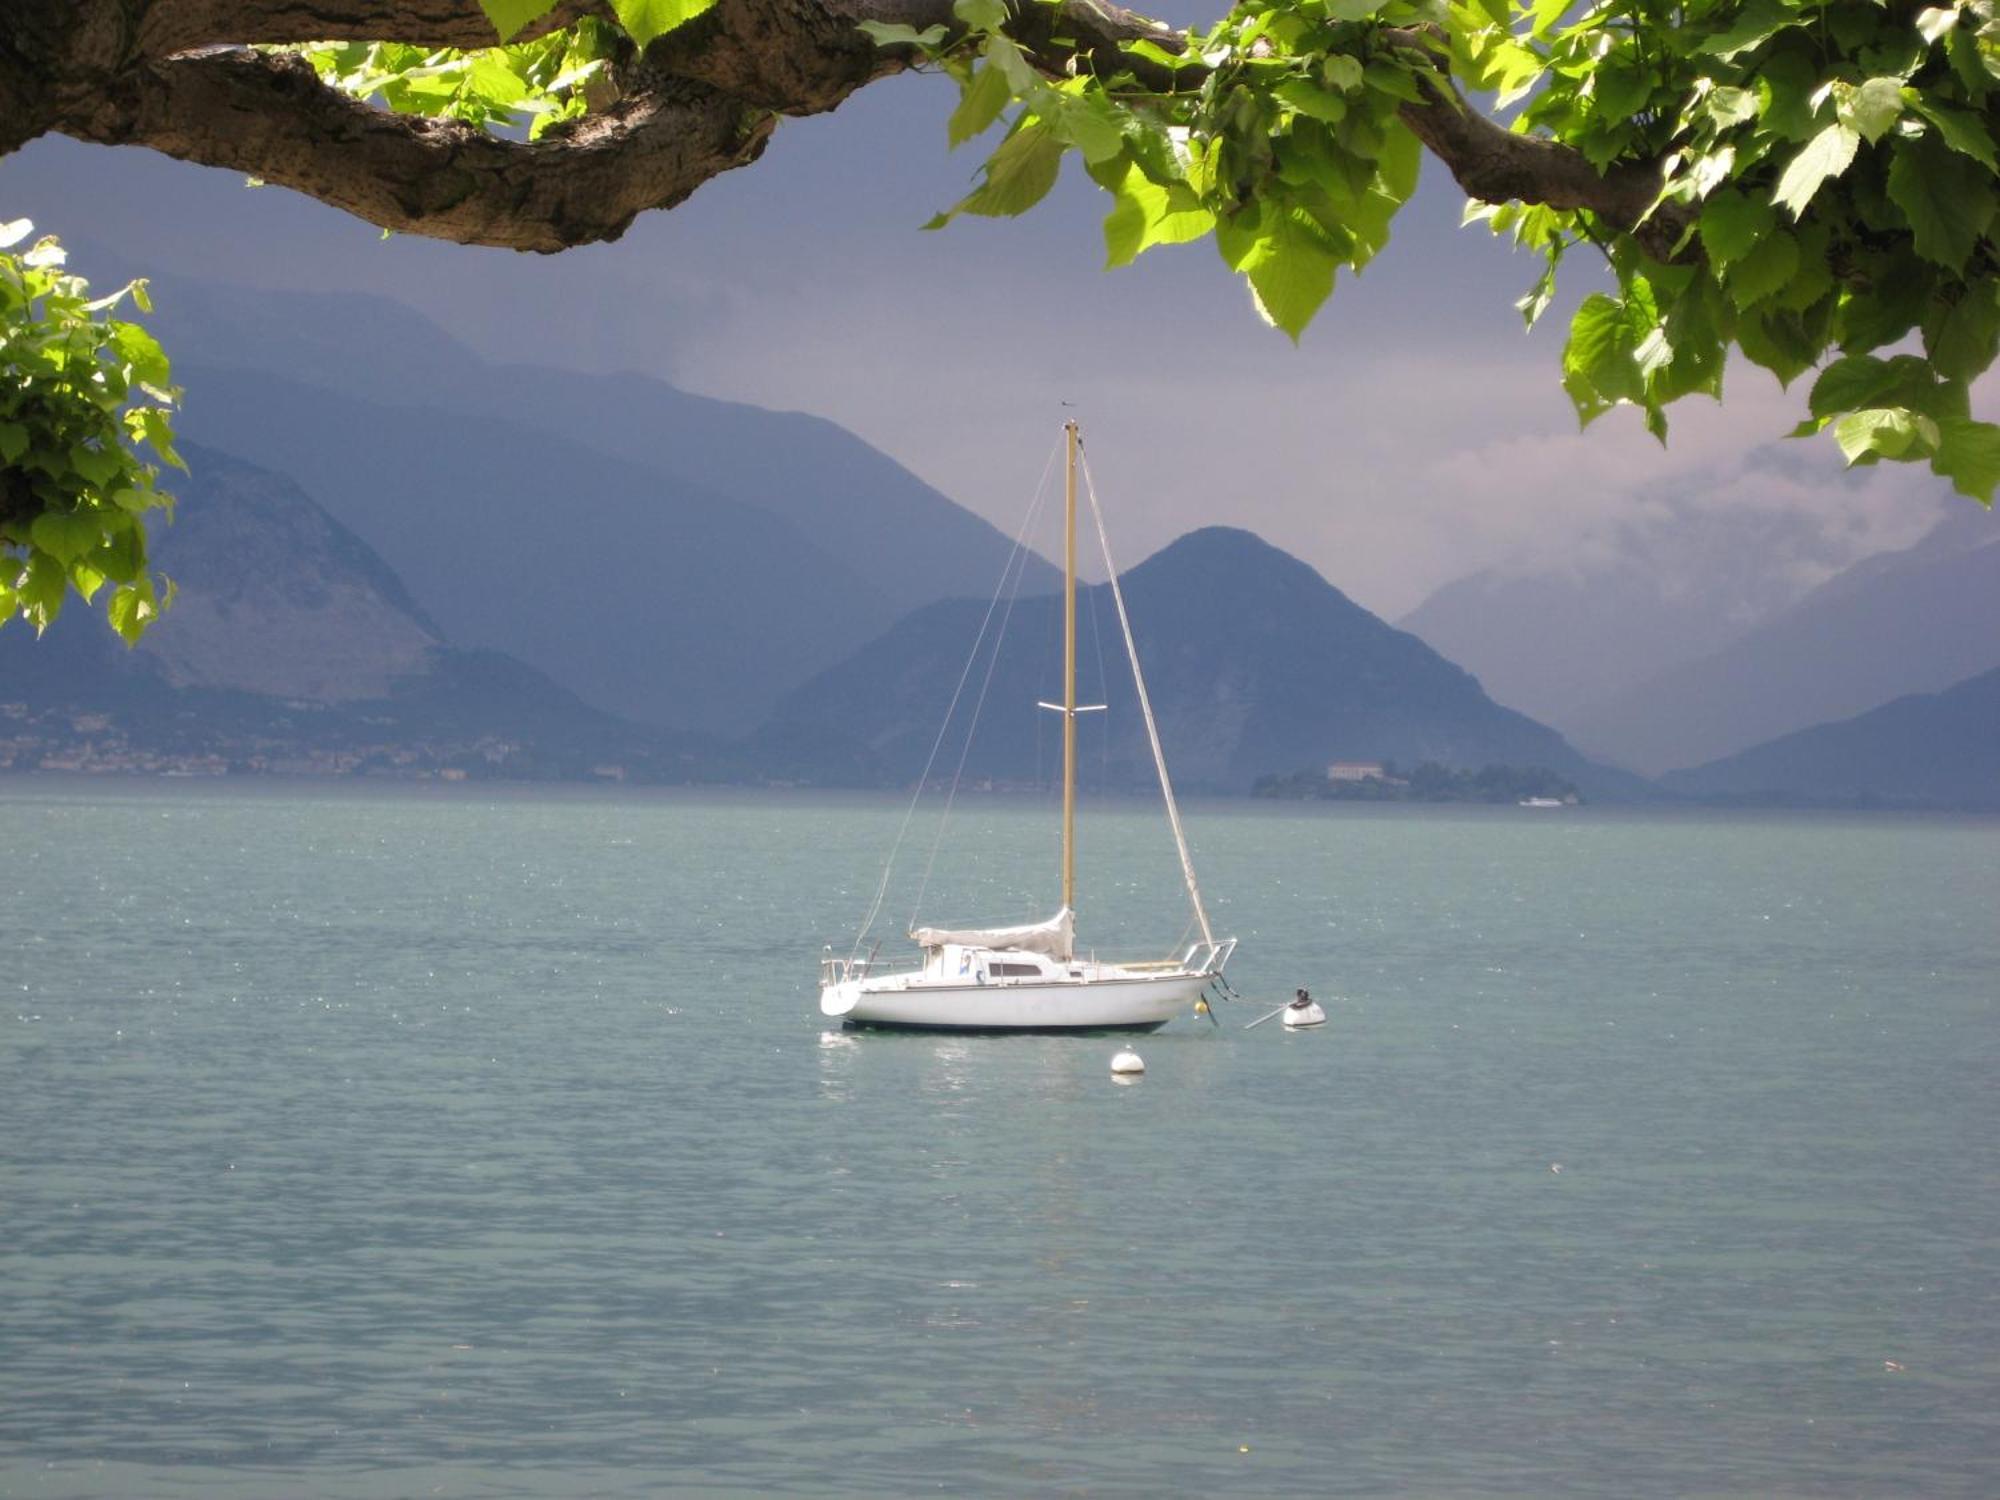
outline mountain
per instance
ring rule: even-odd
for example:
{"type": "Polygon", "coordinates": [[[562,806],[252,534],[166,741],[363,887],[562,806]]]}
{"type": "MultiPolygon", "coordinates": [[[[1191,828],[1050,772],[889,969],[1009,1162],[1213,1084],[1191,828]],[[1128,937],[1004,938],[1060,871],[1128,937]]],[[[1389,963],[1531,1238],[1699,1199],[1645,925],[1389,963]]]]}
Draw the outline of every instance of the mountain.
{"type": "Polygon", "coordinates": [[[639,729],[593,709],[531,668],[498,652],[454,649],[383,560],[288,479],[214,451],[191,446],[174,525],[153,528],[154,564],[179,585],[175,605],[129,651],[90,608],[74,598],[40,641],[18,624],[0,632],[0,761],[141,770],[188,766],[337,771],[365,765],[435,770],[451,766],[513,776],[582,775],[598,764],[629,762],[671,776],[705,755],[703,747],[639,729]]]}
{"type": "MultiPolygon", "coordinates": [[[[1170,767],[1183,786],[1246,792],[1257,776],[1343,759],[1392,759],[1407,766],[1429,760],[1472,769],[1491,763],[1544,766],[1570,776],[1599,795],[1637,792],[1643,784],[1589,763],[1553,731],[1491,701],[1469,674],[1347,599],[1309,567],[1245,531],[1215,526],[1183,537],[1124,575],[1123,583],[1170,767]]],[[[955,684],[963,683],[960,714],[934,774],[951,774],[972,703],[985,705],[964,766],[971,778],[1046,782],[1059,764],[1058,720],[1033,704],[1059,698],[1060,600],[1047,596],[1019,600],[1005,619],[1002,641],[965,666],[987,605],[955,600],[920,608],[847,660],[787,695],[757,744],[775,762],[789,752],[803,774],[817,755],[903,782],[919,775],[955,684]]],[[[1109,708],[1078,721],[1084,779],[1115,787],[1144,784],[1153,774],[1108,585],[1080,591],[1079,695],[1109,708]]]]}
{"type": "Polygon", "coordinates": [[[1723,649],[1874,550],[1904,545],[1959,502],[1915,488],[1887,493],[1878,469],[1827,475],[1821,458],[1792,444],[1758,448],[1733,465],[1647,486],[1628,504],[1550,535],[1539,546],[1446,584],[1397,622],[1476,675],[1495,698],[1577,735],[1578,715],[1630,687],[1723,649]]]}
{"type": "Polygon", "coordinates": [[[1807,726],[1844,719],[1913,692],[1931,694],[2000,664],[2000,524],[1990,512],[1964,503],[1917,545],[1893,554],[1867,558],[1815,589],[1797,604],[1722,649],[1654,676],[1569,715],[1564,725],[1576,742],[1620,762],[1651,770],[1705,763],[1807,726]]]}
{"type": "MultiPolygon", "coordinates": [[[[371,296],[260,291],[157,278],[153,319],[188,392],[182,430],[196,440],[295,476],[411,584],[453,640],[501,649],[534,664],[600,707],[653,723],[734,732],[760,720],[782,691],[879,633],[903,610],[938,598],[990,590],[1013,548],[1010,540],[838,426],[817,418],[697,397],[652,378],[582,374],[486,361],[410,310],[371,296]]],[[[102,281],[116,260],[96,250],[78,259],[102,281]]],[[[1047,563],[1032,560],[1031,588],[1053,583],[1047,563]]]]}
{"type": "Polygon", "coordinates": [[[1800,731],[1708,765],[1667,775],[1661,784],[1674,793],[1707,799],[1789,803],[1918,806],[2000,811],[2000,667],[1936,693],[1908,695],[1853,718],[1800,731]]]}
{"type": "Polygon", "coordinates": [[[896,614],[888,595],[810,544],[796,528],[768,512],[662,482],[653,472],[500,417],[471,416],[410,403],[371,402],[253,371],[197,367],[184,373],[190,392],[183,428],[202,440],[293,476],[378,551],[421,598],[450,638],[497,648],[526,661],[599,707],[650,723],[727,731],[753,723],[780,689],[888,624],[896,614]]]}

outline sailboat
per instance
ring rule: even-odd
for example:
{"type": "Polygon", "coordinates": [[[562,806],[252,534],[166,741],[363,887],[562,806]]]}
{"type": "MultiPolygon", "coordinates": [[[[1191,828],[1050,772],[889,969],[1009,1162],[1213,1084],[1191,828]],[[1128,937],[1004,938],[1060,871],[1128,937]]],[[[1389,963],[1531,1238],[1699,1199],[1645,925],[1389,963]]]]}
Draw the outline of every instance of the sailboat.
{"type": "Polygon", "coordinates": [[[1061,714],[1063,727],[1061,892],[1059,909],[1045,921],[1013,926],[913,926],[909,934],[919,953],[914,960],[882,967],[856,950],[843,959],[828,951],[821,964],[821,1014],[853,1026],[996,1032],[1153,1031],[1194,1006],[1234,952],[1235,938],[1215,938],[1200,895],[1105,531],[1092,493],[1093,511],[1171,829],[1175,840],[1197,937],[1184,950],[1162,958],[1112,962],[1076,951],[1075,829],[1078,714],[1094,710],[1076,703],[1077,597],[1076,566],[1078,426],[1065,424],[1063,702],[1038,705],[1061,714]]]}

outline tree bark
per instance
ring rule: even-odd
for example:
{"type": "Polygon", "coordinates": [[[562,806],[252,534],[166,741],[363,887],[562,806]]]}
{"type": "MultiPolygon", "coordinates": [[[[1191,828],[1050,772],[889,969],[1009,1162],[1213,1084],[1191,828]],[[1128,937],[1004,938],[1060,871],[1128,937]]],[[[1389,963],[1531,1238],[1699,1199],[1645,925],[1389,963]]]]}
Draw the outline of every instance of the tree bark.
{"type": "MultiPolygon", "coordinates": [[[[393,231],[542,252],[619,237],[640,211],[676,206],[705,181],[758,158],[780,117],[821,113],[910,62],[857,29],[862,19],[956,27],[949,0],[724,0],[620,69],[621,96],[609,107],[531,143],[500,138],[469,127],[374,109],[322,84],[302,60],[255,46],[330,40],[390,40],[473,48],[494,40],[476,0],[0,0],[0,156],[49,131],[99,143],[144,145],[193,162],[232,168],[304,192],[393,231]]],[[[1516,134],[1472,110],[1447,82],[1443,98],[1403,106],[1403,119],[1473,198],[1590,209],[1621,230],[1641,225],[1658,192],[1659,167],[1635,163],[1602,175],[1570,147],[1516,134]]],[[[1013,32],[1039,65],[1055,73],[1080,58],[1104,68],[1136,66],[1117,44],[1145,36],[1172,46],[1171,31],[1104,0],[1066,0],[1061,6],[1021,5],[1013,32]]],[[[563,0],[528,36],[603,10],[601,0],[563,0]]],[[[1647,221],[1643,236],[1668,248],[1680,225],[1647,221]]],[[[1194,68],[1155,82],[1185,85],[1194,68]]]]}

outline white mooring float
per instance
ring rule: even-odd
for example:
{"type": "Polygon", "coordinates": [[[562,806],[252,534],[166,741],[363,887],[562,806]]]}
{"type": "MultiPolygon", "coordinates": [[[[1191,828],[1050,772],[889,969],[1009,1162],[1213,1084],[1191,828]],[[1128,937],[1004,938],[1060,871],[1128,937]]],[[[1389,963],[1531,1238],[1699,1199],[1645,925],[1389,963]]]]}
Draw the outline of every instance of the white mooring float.
{"type": "Polygon", "coordinates": [[[1294,1002],[1286,1007],[1281,1015],[1281,1024],[1288,1030],[1304,1029],[1324,1025],[1328,1019],[1319,1002],[1308,1000],[1304,1005],[1294,1002]]]}

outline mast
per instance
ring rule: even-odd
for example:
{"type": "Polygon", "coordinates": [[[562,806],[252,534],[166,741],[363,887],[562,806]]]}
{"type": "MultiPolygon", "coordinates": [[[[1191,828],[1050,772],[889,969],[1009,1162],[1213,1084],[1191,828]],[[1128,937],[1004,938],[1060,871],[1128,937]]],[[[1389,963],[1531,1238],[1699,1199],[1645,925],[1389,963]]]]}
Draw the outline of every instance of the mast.
{"type": "Polygon", "coordinates": [[[1064,576],[1063,805],[1062,840],[1062,906],[1074,911],[1076,742],[1076,468],[1079,437],[1077,423],[1073,419],[1065,424],[1066,442],[1064,576]]]}

